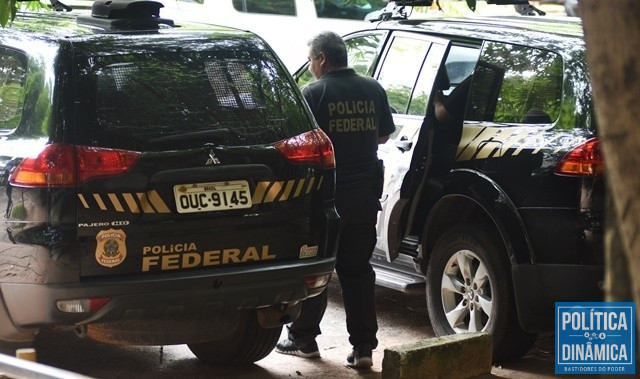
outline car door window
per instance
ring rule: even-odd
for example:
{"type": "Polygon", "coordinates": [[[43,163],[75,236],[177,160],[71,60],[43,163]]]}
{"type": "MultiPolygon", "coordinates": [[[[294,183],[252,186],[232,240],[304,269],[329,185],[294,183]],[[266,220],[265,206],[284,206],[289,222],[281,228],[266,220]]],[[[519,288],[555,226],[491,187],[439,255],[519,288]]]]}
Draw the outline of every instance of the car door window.
{"type": "MultiPolygon", "coordinates": [[[[381,31],[377,31],[372,33],[362,34],[351,37],[345,37],[345,42],[347,49],[349,67],[353,68],[358,74],[365,76],[372,76],[377,59],[387,32],[381,31]]],[[[297,79],[299,88],[315,80],[307,66],[305,70],[297,79]]]]}
{"type": "Polygon", "coordinates": [[[314,0],[315,9],[319,18],[332,18],[349,19],[364,20],[374,12],[385,8],[388,2],[387,0],[314,0]]]}
{"type": "Polygon", "coordinates": [[[20,122],[25,95],[25,90],[27,66],[27,60],[23,53],[2,47],[0,47],[0,131],[15,129],[20,122]]]}
{"type": "Polygon", "coordinates": [[[408,114],[412,115],[425,116],[429,102],[429,98],[442,58],[446,45],[432,44],[430,51],[423,65],[414,90],[412,96],[408,112],[408,114]]]}
{"type": "Polygon", "coordinates": [[[560,112],[562,89],[563,61],[559,55],[549,51],[515,45],[492,42],[485,42],[473,79],[467,111],[467,119],[473,121],[488,121],[498,123],[548,124],[557,120],[560,112]]]}
{"type": "Polygon", "coordinates": [[[378,75],[378,81],[386,90],[389,102],[395,113],[406,114],[408,109],[409,101],[419,73],[427,52],[431,46],[431,42],[405,36],[396,36],[393,40],[392,44],[385,58],[383,66],[378,75]]]}
{"type": "Polygon", "coordinates": [[[233,5],[235,9],[241,12],[248,13],[273,14],[280,15],[288,15],[295,16],[296,14],[295,0],[273,0],[269,1],[259,0],[233,0],[233,5]]]}

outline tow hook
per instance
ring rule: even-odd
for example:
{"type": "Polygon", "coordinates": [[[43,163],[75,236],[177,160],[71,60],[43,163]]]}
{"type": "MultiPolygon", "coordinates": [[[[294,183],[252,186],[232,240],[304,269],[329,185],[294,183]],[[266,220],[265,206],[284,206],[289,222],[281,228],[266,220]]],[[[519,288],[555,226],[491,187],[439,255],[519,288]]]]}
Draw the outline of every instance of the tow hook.
{"type": "Polygon", "coordinates": [[[257,309],[257,317],[259,325],[263,328],[271,328],[278,327],[293,321],[299,316],[301,305],[300,301],[294,303],[278,304],[267,307],[257,309]]]}

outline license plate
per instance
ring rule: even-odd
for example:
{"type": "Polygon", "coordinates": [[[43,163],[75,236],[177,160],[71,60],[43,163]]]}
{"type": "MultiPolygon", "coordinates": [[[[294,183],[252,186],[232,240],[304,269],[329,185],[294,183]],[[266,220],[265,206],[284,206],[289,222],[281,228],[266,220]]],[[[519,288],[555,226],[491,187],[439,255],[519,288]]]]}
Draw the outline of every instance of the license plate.
{"type": "Polygon", "coordinates": [[[238,181],[216,182],[204,183],[182,184],[174,186],[174,194],[178,213],[188,213],[218,211],[248,208],[252,206],[252,204],[248,182],[243,180],[238,181]]]}

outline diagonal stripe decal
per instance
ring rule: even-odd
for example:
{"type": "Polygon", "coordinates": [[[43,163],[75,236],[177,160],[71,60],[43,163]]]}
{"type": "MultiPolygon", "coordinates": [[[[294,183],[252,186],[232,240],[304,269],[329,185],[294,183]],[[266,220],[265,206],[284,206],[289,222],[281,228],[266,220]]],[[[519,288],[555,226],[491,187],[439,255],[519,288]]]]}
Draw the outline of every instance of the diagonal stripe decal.
{"type": "Polygon", "coordinates": [[[127,205],[132,213],[138,213],[140,212],[139,207],[132,194],[128,193],[124,193],[123,196],[127,205]]]}
{"type": "MultiPolygon", "coordinates": [[[[113,193],[101,194],[97,193],[87,194],[77,194],[79,201],[85,209],[98,209],[104,211],[115,211],[121,213],[171,213],[171,210],[156,190],[152,190],[147,192],[127,193],[113,193]],[[90,203],[91,198],[96,201],[90,203]]],[[[310,176],[306,178],[294,179],[286,181],[262,181],[257,183],[252,196],[252,203],[256,204],[277,202],[281,202],[320,190],[323,182],[324,176],[310,176]]]]}
{"type": "Polygon", "coordinates": [[[252,197],[252,203],[254,204],[258,204],[262,203],[266,190],[270,184],[270,182],[259,182],[256,187],[256,188],[252,197]]]}
{"type": "Polygon", "coordinates": [[[107,194],[117,212],[124,212],[124,210],[116,194],[113,193],[109,193],[107,194]]]}
{"type": "Polygon", "coordinates": [[[170,213],[170,210],[155,190],[154,190],[147,192],[147,197],[150,202],[159,214],[160,213],[170,213]]]}
{"type": "Polygon", "coordinates": [[[89,206],[83,194],[78,194],[78,196],[81,202],[84,207],[84,208],[88,209],[89,207],[89,206]]]}
{"type": "Polygon", "coordinates": [[[277,181],[279,182],[274,182],[269,189],[265,197],[264,202],[264,203],[273,202],[276,198],[283,186],[283,182],[281,181],[277,181]]]}
{"type": "Polygon", "coordinates": [[[97,203],[99,208],[102,210],[107,210],[106,206],[104,202],[99,194],[93,194],[93,196],[97,203]]]}
{"type": "Polygon", "coordinates": [[[146,193],[138,193],[136,194],[140,203],[142,209],[144,213],[155,213],[154,209],[153,209],[148,200],[146,193]]]}

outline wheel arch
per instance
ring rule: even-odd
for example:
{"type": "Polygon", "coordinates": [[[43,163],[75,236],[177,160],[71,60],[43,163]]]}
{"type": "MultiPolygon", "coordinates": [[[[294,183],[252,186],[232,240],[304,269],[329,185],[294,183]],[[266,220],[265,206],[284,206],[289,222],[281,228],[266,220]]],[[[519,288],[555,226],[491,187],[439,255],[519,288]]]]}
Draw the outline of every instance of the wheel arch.
{"type": "Polygon", "coordinates": [[[515,206],[507,194],[497,183],[487,176],[479,172],[467,169],[459,169],[451,172],[443,183],[441,194],[428,213],[421,236],[422,256],[421,270],[424,274],[432,250],[439,237],[451,226],[463,222],[479,222],[485,224],[485,229],[495,237],[497,241],[501,241],[506,250],[508,260],[511,264],[524,263],[535,263],[535,258],[531,244],[523,222],[515,206]]]}

